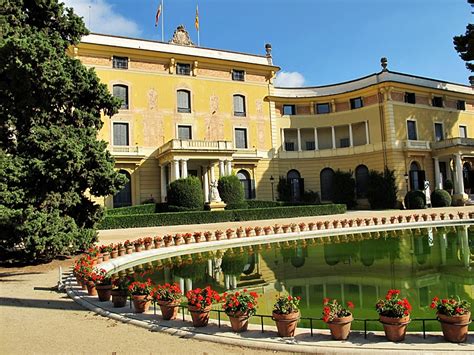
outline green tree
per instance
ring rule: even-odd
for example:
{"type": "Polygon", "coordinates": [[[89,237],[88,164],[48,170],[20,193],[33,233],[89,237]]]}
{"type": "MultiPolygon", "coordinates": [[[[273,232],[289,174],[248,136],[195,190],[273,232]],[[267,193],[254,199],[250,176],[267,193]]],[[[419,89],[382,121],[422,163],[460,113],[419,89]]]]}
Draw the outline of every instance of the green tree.
{"type": "Polygon", "coordinates": [[[70,8],[66,8],[56,0],[3,0],[0,9],[0,227],[2,231],[0,241],[0,252],[17,250],[21,257],[50,259],[61,253],[73,252],[88,247],[96,238],[95,226],[102,216],[102,208],[92,201],[90,196],[104,196],[116,193],[124,184],[124,178],[114,171],[114,160],[106,149],[106,142],[97,140],[97,135],[102,126],[101,114],[110,116],[117,112],[118,101],[111,96],[105,85],[100,83],[93,69],[88,69],[66,53],[87,33],[83,22],[70,8]]]}
{"type": "Polygon", "coordinates": [[[175,211],[202,210],[204,206],[204,197],[200,180],[194,176],[188,176],[187,178],[183,178],[173,181],[169,186],[167,194],[169,209],[175,211]]]}
{"type": "Polygon", "coordinates": [[[369,174],[369,180],[367,196],[372,209],[390,209],[395,208],[397,201],[397,197],[398,189],[396,185],[395,172],[385,167],[384,172],[379,172],[375,170],[371,170],[369,174]]]}
{"type": "Polygon", "coordinates": [[[218,188],[219,194],[222,200],[227,204],[226,209],[244,209],[248,207],[245,198],[243,187],[240,181],[236,175],[221,176],[218,181],[218,188]]]}
{"type": "Polygon", "coordinates": [[[352,172],[346,172],[337,170],[334,175],[334,186],[336,187],[334,190],[333,202],[336,203],[346,204],[347,208],[352,208],[356,205],[355,196],[355,186],[356,184],[352,172]]]}
{"type": "MultiPolygon", "coordinates": [[[[464,35],[455,36],[453,39],[455,49],[459,54],[462,60],[466,61],[466,68],[473,72],[474,72],[474,64],[469,62],[474,61],[474,24],[468,24],[466,27],[466,31],[464,35]]],[[[474,0],[468,0],[468,2],[472,7],[474,4],[474,0]]]]}

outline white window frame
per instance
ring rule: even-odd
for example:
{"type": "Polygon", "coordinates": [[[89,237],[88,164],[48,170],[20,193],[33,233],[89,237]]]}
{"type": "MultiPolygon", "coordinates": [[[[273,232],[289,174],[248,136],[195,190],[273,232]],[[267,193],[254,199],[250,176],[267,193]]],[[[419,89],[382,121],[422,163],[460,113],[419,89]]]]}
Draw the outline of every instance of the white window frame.
{"type": "Polygon", "coordinates": [[[189,140],[193,140],[195,136],[194,127],[192,124],[185,124],[177,123],[175,127],[175,131],[176,133],[175,135],[176,139],[180,139],[179,136],[179,127],[190,127],[191,131],[191,139],[189,140]]]}
{"type": "Polygon", "coordinates": [[[462,124],[464,125],[459,125],[459,137],[462,138],[464,138],[461,135],[461,127],[464,127],[466,135],[465,139],[466,138],[468,138],[468,129],[467,125],[462,124]]]}
{"type": "Polygon", "coordinates": [[[192,106],[193,104],[193,97],[192,92],[190,89],[186,88],[177,88],[176,91],[176,95],[175,99],[176,105],[176,112],[182,114],[189,114],[193,112],[192,106]],[[178,100],[178,92],[180,91],[185,91],[189,93],[189,112],[181,111],[179,111],[178,100]]]}
{"type": "Polygon", "coordinates": [[[110,131],[110,135],[111,139],[110,140],[112,144],[112,146],[123,147],[127,147],[124,145],[116,145],[114,141],[114,125],[117,124],[127,124],[128,128],[128,137],[129,143],[128,147],[132,146],[131,141],[132,143],[132,126],[131,122],[122,120],[113,120],[111,123],[110,131]]]}
{"type": "Polygon", "coordinates": [[[235,149],[242,150],[250,149],[249,148],[250,144],[249,137],[249,131],[248,127],[236,126],[234,126],[233,129],[233,137],[234,145],[235,149]],[[245,129],[246,143],[247,147],[245,148],[238,148],[236,144],[237,140],[236,139],[236,130],[238,129],[245,129]]]}
{"type": "Polygon", "coordinates": [[[436,135],[436,124],[441,124],[442,130],[442,139],[440,140],[445,140],[445,135],[444,124],[443,122],[435,121],[437,122],[433,122],[434,141],[436,142],[437,141],[436,138],[437,138],[436,135]]]}
{"type": "Polygon", "coordinates": [[[247,99],[246,95],[245,95],[241,93],[233,93],[232,98],[232,105],[233,111],[232,113],[234,117],[247,117],[248,115],[247,99]],[[235,110],[235,106],[234,97],[237,97],[235,96],[242,97],[243,99],[244,110],[243,115],[235,115],[236,111],[235,110]]]}
{"type": "Polygon", "coordinates": [[[419,134],[418,130],[418,126],[417,119],[409,118],[407,119],[406,120],[406,126],[405,124],[407,135],[407,140],[412,140],[409,138],[408,121],[414,121],[415,123],[416,140],[418,141],[420,137],[419,134]]]}
{"type": "Polygon", "coordinates": [[[120,85],[127,86],[128,90],[128,108],[119,108],[120,111],[127,111],[131,110],[132,106],[132,86],[130,82],[122,81],[112,81],[110,84],[110,92],[113,97],[113,87],[116,85],[120,85]]]}

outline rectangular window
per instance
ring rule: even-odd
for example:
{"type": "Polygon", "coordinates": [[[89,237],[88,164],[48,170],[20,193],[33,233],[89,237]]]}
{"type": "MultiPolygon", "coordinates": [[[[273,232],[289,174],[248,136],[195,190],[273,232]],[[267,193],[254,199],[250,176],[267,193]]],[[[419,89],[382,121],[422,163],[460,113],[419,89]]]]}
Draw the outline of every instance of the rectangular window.
{"type": "Polygon", "coordinates": [[[114,122],[113,125],[113,145],[116,146],[129,146],[129,125],[130,124],[121,122],[119,123],[114,122]]]}
{"type": "Polygon", "coordinates": [[[330,113],[330,105],[331,104],[327,103],[316,104],[316,110],[317,114],[325,114],[330,113]]]}
{"type": "Polygon", "coordinates": [[[113,68],[120,69],[128,69],[128,57],[121,57],[113,56],[113,68]]]}
{"type": "Polygon", "coordinates": [[[241,70],[232,70],[232,80],[237,81],[245,81],[245,71],[241,70]]]}
{"type": "Polygon", "coordinates": [[[351,110],[352,109],[357,109],[363,107],[363,102],[361,97],[356,98],[350,99],[351,110]]]}
{"type": "Polygon", "coordinates": [[[178,90],[177,93],[177,101],[178,107],[177,105],[178,112],[186,113],[190,113],[191,111],[190,98],[190,92],[186,90],[178,90]]]}
{"type": "Polygon", "coordinates": [[[192,127],[190,126],[178,126],[178,139],[185,139],[189,140],[192,139],[192,127]]]}
{"type": "Polygon", "coordinates": [[[434,96],[436,97],[433,97],[432,102],[432,106],[435,107],[443,107],[443,98],[438,96],[434,96]]]}
{"type": "Polygon", "coordinates": [[[288,151],[295,151],[295,146],[294,142],[285,142],[285,150],[288,151]]]}
{"type": "Polygon", "coordinates": [[[405,103],[416,104],[416,97],[415,93],[407,92],[405,94],[405,103]]]}
{"type": "Polygon", "coordinates": [[[283,115],[295,115],[296,113],[296,106],[294,105],[283,105],[283,115]]]}
{"type": "Polygon", "coordinates": [[[313,141],[306,141],[306,150],[315,150],[315,142],[313,141]]]}
{"type": "Polygon", "coordinates": [[[407,121],[408,140],[417,140],[416,121],[410,120],[407,121]]]}
{"type": "Polygon", "coordinates": [[[121,104],[120,109],[127,109],[129,108],[128,97],[128,86],[124,85],[122,85],[116,84],[118,85],[113,85],[113,96],[121,100],[121,104]]]}
{"type": "Polygon", "coordinates": [[[467,135],[467,126],[460,125],[459,128],[460,132],[460,136],[461,138],[465,138],[469,137],[467,135]]]}
{"type": "Polygon", "coordinates": [[[245,128],[236,128],[235,131],[235,140],[236,148],[242,149],[246,149],[248,148],[247,139],[247,129],[245,128]]]}
{"type": "Polygon", "coordinates": [[[443,129],[443,125],[440,123],[435,123],[435,139],[436,141],[440,141],[444,139],[443,129]]]}
{"type": "Polygon", "coordinates": [[[245,117],[246,115],[245,101],[245,97],[241,95],[235,95],[233,96],[234,110],[234,116],[236,116],[245,117]]]}
{"type": "Polygon", "coordinates": [[[465,101],[463,100],[458,100],[457,103],[457,110],[466,110],[465,103],[465,101]]]}
{"type": "Polygon", "coordinates": [[[189,76],[191,72],[191,65],[189,64],[177,63],[176,68],[176,73],[179,75],[185,75],[189,76]]]}
{"type": "Polygon", "coordinates": [[[340,141],[340,146],[341,148],[348,147],[350,146],[350,142],[349,138],[341,138],[340,141]]]}

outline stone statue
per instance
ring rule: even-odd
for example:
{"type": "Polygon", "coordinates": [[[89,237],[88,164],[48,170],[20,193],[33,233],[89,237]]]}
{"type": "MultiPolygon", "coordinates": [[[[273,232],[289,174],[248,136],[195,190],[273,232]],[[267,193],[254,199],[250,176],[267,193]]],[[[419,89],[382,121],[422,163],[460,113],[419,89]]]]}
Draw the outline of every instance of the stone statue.
{"type": "Polygon", "coordinates": [[[190,36],[188,32],[185,28],[184,25],[179,25],[175,31],[173,35],[173,37],[169,42],[169,43],[174,44],[190,46],[194,46],[194,43],[191,41],[190,36]]]}
{"type": "Polygon", "coordinates": [[[210,202],[220,202],[222,201],[219,194],[217,186],[218,186],[218,182],[215,180],[210,183],[210,202]]]}

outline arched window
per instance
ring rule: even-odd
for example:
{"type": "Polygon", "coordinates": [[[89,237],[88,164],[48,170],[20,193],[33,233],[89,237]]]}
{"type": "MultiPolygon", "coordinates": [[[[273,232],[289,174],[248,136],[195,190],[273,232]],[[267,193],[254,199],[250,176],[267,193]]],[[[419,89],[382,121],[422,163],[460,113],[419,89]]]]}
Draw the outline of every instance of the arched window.
{"type": "Polygon", "coordinates": [[[121,101],[121,109],[128,109],[129,107],[128,90],[128,86],[120,84],[115,84],[117,85],[113,85],[113,96],[120,99],[121,101]]]}
{"type": "Polygon", "coordinates": [[[243,186],[244,194],[245,199],[249,199],[253,198],[253,192],[252,181],[250,177],[250,174],[245,170],[242,170],[238,171],[237,176],[243,186]]]}
{"type": "Polygon", "coordinates": [[[132,197],[131,184],[131,174],[124,170],[120,170],[119,173],[124,175],[127,179],[127,182],[121,191],[118,192],[113,198],[113,206],[114,208],[119,207],[131,206],[132,204],[132,200],[131,195],[132,197]]]}
{"type": "Polygon", "coordinates": [[[355,170],[356,187],[357,197],[360,198],[364,198],[368,195],[367,194],[369,179],[369,171],[366,165],[359,165],[355,170]]]}
{"type": "Polygon", "coordinates": [[[331,201],[333,200],[334,192],[334,171],[330,168],[326,168],[321,171],[320,175],[321,195],[321,200],[326,201],[331,201]]]}
{"type": "Polygon", "coordinates": [[[290,189],[290,201],[294,202],[299,201],[301,200],[302,192],[304,191],[304,187],[303,185],[304,179],[302,179],[300,173],[296,170],[292,169],[294,170],[290,170],[287,174],[287,179],[290,189]]]}
{"type": "Polygon", "coordinates": [[[242,95],[235,95],[233,96],[234,112],[234,116],[242,116],[242,117],[246,116],[245,97],[242,95]]]}
{"type": "Polygon", "coordinates": [[[421,169],[419,163],[415,161],[413,161],[410,165],[410,170],[409,174],[410,182],[410,186],[411,190],[423,190],[424,188],[425,175],[425,171],[421,169]]]}
{"type": "Polygon", "coordinates": [[[177,108],[178,112],[189,113],[191,112],[191,96],[190,91],[186,90],[178,90],[177,93],[177,108]]]}

